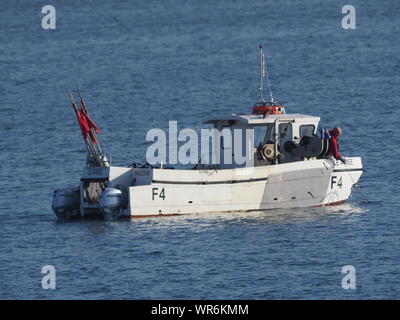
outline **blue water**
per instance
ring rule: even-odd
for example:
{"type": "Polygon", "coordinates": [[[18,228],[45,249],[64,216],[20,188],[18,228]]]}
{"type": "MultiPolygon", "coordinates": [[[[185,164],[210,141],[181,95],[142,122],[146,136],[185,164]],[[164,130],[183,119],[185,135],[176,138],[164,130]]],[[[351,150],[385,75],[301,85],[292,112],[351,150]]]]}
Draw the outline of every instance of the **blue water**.
{"type": "Polygon", "coordinates": [[[399,1],[269,1],[188,0],[106,1],[51,0],[57,11],[56,30],[42,30],[41,25],[43,1],[1,0],[0,5],[0,182],[0,298],[5,299],[311,299],[400,299],[399,203],[398,180],[400,98],[397,89],[400,78],[399,1]],[[50,207],[53,189],[78,185],[86,152],[73,113],[66,96],[66,90],[79,86],[84,92],[91,114],[102,131],[101,142],[115,165],[126,165],[134,161],[145,161],[146,133],[150,128],[168,128],[168,120],[177,120],[179,127],[201,128],[201,120],[214,113],[247,112],[258,99],[258,46],[261,42],[265,45],[274,96],[291,112],[319,115],[326,126],[342,125],[341,151],[346,156],[362,156],[365,171],[360,182],[363,191],[372,202],[368,203],[355,191],[349,203],[331,208],[294,209],[247,213],[194,215],[112,222],[96,221],[58,222],[50,207]],[[346,3],[356,7],[357,30],[343,30],[341,9],[346,3]],[[42,265],[55,265],[57,286],[55,290],[41,289],[42,265]],[[353,265],[356,269],[356,290],[344,290],[341,286],[343,265],[353,265]]]}

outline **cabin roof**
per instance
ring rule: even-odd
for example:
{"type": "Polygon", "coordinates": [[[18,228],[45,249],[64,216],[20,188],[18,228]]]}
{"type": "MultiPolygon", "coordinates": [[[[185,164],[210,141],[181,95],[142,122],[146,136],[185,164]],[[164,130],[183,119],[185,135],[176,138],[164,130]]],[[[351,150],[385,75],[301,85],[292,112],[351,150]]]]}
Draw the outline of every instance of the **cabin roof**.
{"type": "Polygon", "coordinates": [[[314,123],[319,121],[321,119],[318,117],[301,114],[277,114],[269,115],[264,118],[263,115],[249,114],[229,114],[225,115],[217,116],[204,120],[203,123],[208,124],[217,122],[222,121],[230,121],[228,120],[238,121],[250,125],[274,123],[276,119],[285,120],[294,120],[299,122],[303,122],[308,123],[306,122],[314,123]]]}

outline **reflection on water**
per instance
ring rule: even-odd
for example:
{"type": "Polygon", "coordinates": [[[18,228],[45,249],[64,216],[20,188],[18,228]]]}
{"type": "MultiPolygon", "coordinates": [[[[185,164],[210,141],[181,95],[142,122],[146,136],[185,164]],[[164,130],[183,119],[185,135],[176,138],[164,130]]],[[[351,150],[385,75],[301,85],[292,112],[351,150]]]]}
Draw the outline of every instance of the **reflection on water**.
{"type": "Polygon", "coordinates": [[[208,213],[191,214],[176,216],[170,216],[147,218],[135,218],[111,222],[108,223],[115,226],[126,223],[132,224],[137,228],[143,229],[164,228],[190,227],[193,231],[208,227],[216,227],[220,224],[260,224],[301,223],[314,221],[326,218],[342,218],[350,215],[357,217],[368,210],[363,203],[351,202],[340,205],[323,207],[301,208],[280,209],[260,210],[242,212],[208,213]]]}

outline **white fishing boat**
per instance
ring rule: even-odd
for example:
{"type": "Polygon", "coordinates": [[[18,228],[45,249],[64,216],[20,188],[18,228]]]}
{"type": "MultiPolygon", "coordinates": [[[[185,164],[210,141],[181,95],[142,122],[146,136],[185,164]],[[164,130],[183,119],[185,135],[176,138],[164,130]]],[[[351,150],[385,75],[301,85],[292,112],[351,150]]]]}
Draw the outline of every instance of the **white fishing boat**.
{"type": "Polygon", "coordinates": [[[264,54],[261,46],[260,90],[261,102],[255,105],[250,114],[237,114],[217,115],[204,120],[205,124],[213,125],[216,144],[213,150],[217,156],[217,163],[207,164],[200,161],[197,165],[188,169],[174,169],[161,164],[157,166],[136,164],[126,167],[112,166],[100,147],[97,136],[98,129],[87,113],[87,108],[81,95],[81,108],[77,107],[70,95],[71,101],[77,115],[88,151],[87,158],[79,186],[54,191],[52,209],[61,220],[102,214],[106,218],[159,216],[197,213],[246,211],[334,205],[344,203],[350,196],[353,188],[361,177],[363,170],[361,157],[347,157],[338,161],[328,154],[330,139],[320,135],[319,117],[302,114],[285,113],[285,107],[275,102],[270,91],[271,101],[265,102],[263,94],[263,80],[266,74],[264,66],[264,54]],[[245,162],[237,162],[236,145],[249,152],[245,162]],[[232,140],[227,143],[222,132],[231,132],[232,140]],[[234,131],[249,133],[235,136],[234,131]]]}

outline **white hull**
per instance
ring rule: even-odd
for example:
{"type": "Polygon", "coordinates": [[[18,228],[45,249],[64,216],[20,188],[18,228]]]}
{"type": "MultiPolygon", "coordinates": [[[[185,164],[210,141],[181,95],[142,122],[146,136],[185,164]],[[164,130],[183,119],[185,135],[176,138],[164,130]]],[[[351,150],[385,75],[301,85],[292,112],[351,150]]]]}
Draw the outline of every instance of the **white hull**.
{"type": "Polygon", "coordinates": [[[120,171],[124,174],[109,179],[113,185],[119,184],[133,180],[137,184],[128,188],[129,192],[128,205],[121,215],[135,217],[214,212],[241,211],[320,206],[338,204],[343,202],[349,198],[353,186],[359,179],[362,173],[361,158],[347,158],[349,165],[337,164],[329,160],[314,160],[260,167],[217,170],[182,170],[160,169],[132,169],[111,167],[110,172],[120,171]]]}

